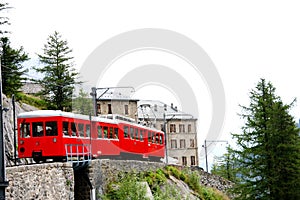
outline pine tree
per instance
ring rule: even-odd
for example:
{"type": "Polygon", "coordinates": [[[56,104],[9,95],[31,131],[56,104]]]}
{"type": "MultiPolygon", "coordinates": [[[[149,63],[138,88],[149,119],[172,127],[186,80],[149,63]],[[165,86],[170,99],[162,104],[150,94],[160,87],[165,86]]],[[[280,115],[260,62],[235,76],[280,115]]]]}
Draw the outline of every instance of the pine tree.
{"type": "Polygon", "coordinates": [[[48,109],[55,109],[67,111],[71,111],[72,99],[72,93],[74,88],[76,84],[82,83],[75,80],[78,74],[73,67],[72,61],[73,57],[69,56],[72,51],[68,46],[67,41],[62,39],[62,37],[59,33],[55,31],[54,34],[48,37],[47,42],[44,46],[43,51],[44,51],[43,55],[38,54],[40,62],[44,64],[44,66],[39,68],[35,67],[34,69],[38,72],[42,73],[45,76],[39,80],[34,81],[38,83],[43,87],[43,90],[39,93],[46,102],[48,102],[48,109]]]}
{"type": "Polygon", "coordinates": [[[242,129],[243,134],[233,134],[233,138],[237,139],[237,147],[234,151],[236,155],[236,161],[238,164],[239,172],[241,179],[234,189],[238,199],[300,199],[299,185],[300,187],[300,144],[299,131],[293,118],[289,113],[292,104],[286,106],[279,97],[275,95],[275,89],[271,83],[267,83],[264,79],[261,79],[256,88],[250,92],[250,107],[242,106],[243,112],[240,116],[245,119],[245,125],[242,129]]]}
{"type": "Polygon", "coordinates": [[[7,37],[3,37],[2,39],[1,37],[2,47],[1,63],[2,81],[3,93],[7,95],[7,96],[11,96],[13,94],[17,93],[22,86],[24,84],[21,82],[27,79],[23,76],[28,70],[24,69],[22,65],[22,63],[29,59],[27,54],[24,51],[22,46],[20,49],[14,49],[10,47],[10,42],[8,38],[7,37]]]}

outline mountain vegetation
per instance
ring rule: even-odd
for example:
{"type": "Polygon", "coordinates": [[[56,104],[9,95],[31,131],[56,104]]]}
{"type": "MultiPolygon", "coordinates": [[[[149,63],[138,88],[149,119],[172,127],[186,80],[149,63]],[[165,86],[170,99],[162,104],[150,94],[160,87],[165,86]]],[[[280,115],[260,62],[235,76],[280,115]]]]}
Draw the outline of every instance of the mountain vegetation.
{"type": "Polygon", "coordinates": [[[150,171],[142,173],[123,173],[119,174],[119,178],[113,182],[111,182],[107,193],[100,198],[108,200],[111,199],[135,199],[139,200],[144,199],[150,199],[146,194],[147,190],[145,184],[140,183],[146,183],[150,188],[153,199],[158,200],[173,200],[192,199],[215,200],[227,200],[230,198],[221,192],[213,188],[207,187],[200,184],[200,174],[196,171],[192,171],[187,168],[181,170],[173,166],[166,166],[166,167],[159,169],[155,171],[150,171]]]}
{"type": "Polygon", "coordinates": [[[215,173],[228,177],[236,183],[232,192],[235,194],[236,199],[286,199],[293,200],[300,199],[300,142],[299,131],[293,118],[289,113],[293,104],[284,104],[279,96],[275,95],[275,88],[271,83],[261,78],[255,89],[250,90],[250,106],[241,106],[243,112],[239,115],[246,121],[241,134],[232,134],[233,138],[238,142],[236,148],[229,148],[228,154],[223,157],[223,163],[213,169],[215,173]]]}

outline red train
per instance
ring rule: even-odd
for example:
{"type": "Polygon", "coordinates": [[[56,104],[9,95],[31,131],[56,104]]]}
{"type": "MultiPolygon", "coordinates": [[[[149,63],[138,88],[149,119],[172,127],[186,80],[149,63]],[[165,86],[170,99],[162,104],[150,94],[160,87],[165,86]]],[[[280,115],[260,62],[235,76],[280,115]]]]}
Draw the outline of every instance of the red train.
{"type": "Polygon", "coordinates": [[[158,130],[140,125],[127,118],[116,115],[112,115],[104,117],[93,117],[65,112],[54,110],[41,110],[22,113],[18,115],[18,154],[19,158],[33,158],[35,162],[44,162],[48,159],[52,159],[55,161],[65,161],[70,157],[84,157],[88,156],[92,158],[138,159],[143,160],[159,161],[165,154],[165,148],[164,133],[158,130]]]}

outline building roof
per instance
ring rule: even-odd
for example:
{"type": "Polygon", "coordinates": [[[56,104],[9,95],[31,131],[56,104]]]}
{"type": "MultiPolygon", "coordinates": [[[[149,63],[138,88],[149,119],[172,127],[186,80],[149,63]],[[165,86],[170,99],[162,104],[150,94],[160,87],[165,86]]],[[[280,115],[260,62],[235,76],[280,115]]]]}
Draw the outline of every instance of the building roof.
{"type": "Polygon", "coordinates": [[[141,119],[163,119],[165,113],[165,118],[168,119],[181,119],[179,120],[188,119],[192,119],[197,120],[192,115],[179,110],[178,109],[177,107],[172,105],[170,106],[160,101],[156,100],[141,100],[139,101],[138,102],[138,118],[141,119]]]}

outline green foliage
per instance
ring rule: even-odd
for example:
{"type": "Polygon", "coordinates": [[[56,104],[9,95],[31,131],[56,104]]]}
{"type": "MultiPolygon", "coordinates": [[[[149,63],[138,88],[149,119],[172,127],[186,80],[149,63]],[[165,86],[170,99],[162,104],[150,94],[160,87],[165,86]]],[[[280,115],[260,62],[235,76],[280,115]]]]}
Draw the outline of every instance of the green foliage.
{"type": "Polygon", "coordinates": [[[250,103],[249,107],[242,106],[243,112],[240,116],[245,119],[245,125],[242,129],[243,134],[232,134],[237,141],[237,148],[232,151],[235,153],[235,162],[237,163],[238,173],[241,179],[233,190],[238,199],[300,199],[300,144],[299,131],[293,118],[289,113],[289,111],[292,105],[286,105],[281,101],[280,97],[275,95],[275,89],[271,83],[267,83],[263,78],[254,89],[250,91],[250,103]]]}
{"type": "Polygon", "coordinates": [[[127,174],[120,174],[119,179],[109,185],[108,193],[101,198],[104,199],[145,199],[145,190],[140,183],[146,181],[150,188],[155,200],[174,200],[189,199],[189,197],[183,197],[177,187],[175,183],[167,179],[171,175],[175,177],[175,175],[179,177],[178,179],[183,179],[186,184],[193,190],[197,193],[193,194],[197,196],[201,199],[210,200],[228,200],[228,197],[222,193],[212,188],[208,188],[200,185],[200,177],[197,172],[193,172],[188,169],[180,170],[175,167],[171,166],[166,166],[165,168],[138,174],[131,173],[127,174]]]}
{"type": "Polygon", "coordinates": [[[102,197],[104,199],[109,200],[107,199],[122,200],[145,200],[149,198],[145,198],[146,190],[146,188],[141,184],[140,179],[136,174],[130,173],[129,174],[125,174],[119,181],[118,179],[118,183],[114,183],[110,184],[109,189],[107,194],[102,197]]]}
{"type": "Polygon", "coordinates": [[[47,107],[47,103],[43,100],[39,98],[21,93],[20,92],[15,95],[17,101],[28,104],[29,105],[33,106],[40,109],[46,109],[47,107]]]}
{"type": "Polygon", "coordinates": [[[93,99],[89,98],[89,94],[84,92],[85,91],[81,88],[79,92],[79,96],[74,98],[73,100],[72,107],[72,112],[86,115],[93,114],[93,105],[92,100],[93,99]]]}
{"type": "Polygon", "coordinates": [[[212,168],[211,173],[222,177],[235,183],[237,183],[239,180],[238,167],[237,168],[238,163],[236,161],[236,156],[230,147],[227,148],[227,153],[226,153],[219,159],[219,163],[221,164],[214,164],[212,168]]]}
{"type": "Polygon", "coordinates": [[[28,71],[23,69],[22,63],[29,59],[27,54],[24,51],[22,46],[20,49],[15,49],[11,48],[9,39],[7,37],[3,37],[1,38],[2,46],[1,65],[2,79],[2,83],[3,93],[10,97],[12,94],[16,94],[22,86],[22,81],[26,80],[25,79],[23,75],[28,71]]]}
{"type": "Polygon", "coordinates": [[[62,39],[62,37],[59,33],[55,31],[54,34],[49,36],[43,50],[43,54],[38,54],[40,62],[45,65],[41,67],[34,67],[35,70],[43,75],[43,78],[38,80],[32,80],[34,81],[42,86],[43,90],[39,94],[48,104],[48,109],[53,109],[57,110],[70,111],[72,104],[72,93],[76,84],[82,83],[75,80],[78,74],[73,67],[72,61],[73,57],[68,56],[72,51],[68,46],[67,41],[62,39]]]}

